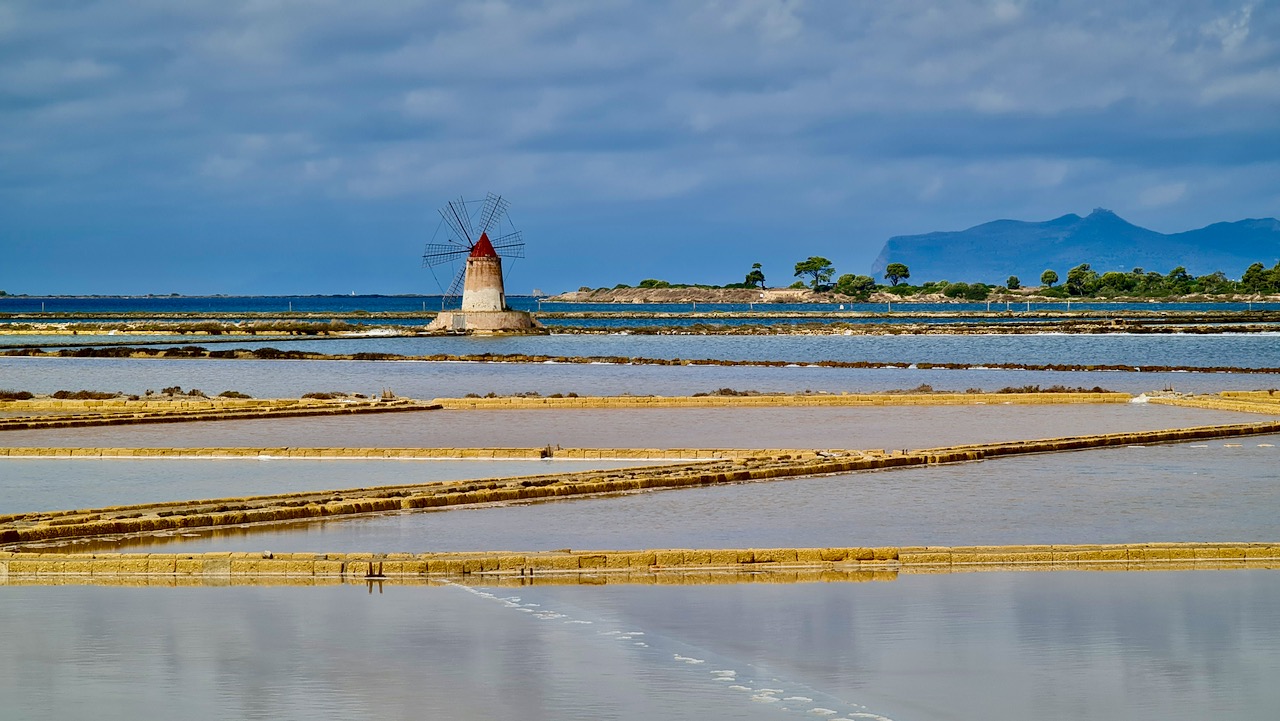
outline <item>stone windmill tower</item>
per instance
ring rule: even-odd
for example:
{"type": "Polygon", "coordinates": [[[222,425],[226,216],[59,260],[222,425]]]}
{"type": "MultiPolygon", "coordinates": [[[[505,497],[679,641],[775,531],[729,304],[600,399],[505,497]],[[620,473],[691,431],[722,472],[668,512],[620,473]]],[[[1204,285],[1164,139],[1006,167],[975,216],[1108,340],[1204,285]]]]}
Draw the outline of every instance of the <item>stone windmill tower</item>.
{"type": "Polygon", "coordinates": [[[428,327],[429,331],[475,334],[510,333],[546,333],[545,329],[527,312],[510,310],[506,304],[502,260],[503,256],[523,258],[524,244],[521,231],[511,231],[492,240],[489,235],[491,231],[497,234],[505,221],[508,201],[490,192],[478,209],[474,209],[477,203],[463,200],[451,201],[439,211],[448,232],[445,243],[427,244],[423,257],[424,266],[431,268],[456,261],[465,256],[465,265],[455,276],[444,296],[456,296],[460,287],[462,292],[461,311],[442,311],[428,327]]]}

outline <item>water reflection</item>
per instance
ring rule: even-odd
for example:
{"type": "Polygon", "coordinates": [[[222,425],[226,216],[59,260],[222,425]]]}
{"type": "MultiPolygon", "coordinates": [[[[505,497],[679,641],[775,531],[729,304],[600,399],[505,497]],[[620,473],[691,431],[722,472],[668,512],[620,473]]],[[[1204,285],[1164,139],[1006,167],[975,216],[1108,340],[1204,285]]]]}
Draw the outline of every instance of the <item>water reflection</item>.
{"type": "Polygon", "coordinates": [[[1050,406],[1016,405],[759,408],[589,409],[493,411],[434,411],[356,416],[264,419],[174,424],[150,424],[0,432],[0,445],[74,447],[457,447],[490,446],[536,448],[549,445],[570,448],[923,448],[970,443],[1256,421],[1260,415],[1146,404],[1124,403],[1050,406]]]}
{"type": "Polygon", "coordinates": [[[559,473],[649,464],[644,461],[512,460],[333,459],[317,460],[273,458],[230,459],[226,458],[183,459],[162,457],[127,459],[63,458],[0,458],[0,514],[110,506],[208,498],[221,498],[362,487],[424,483],[438,481],[559,473]]]}
{"type": "Polygon", "coordinates": [[[1279,436],[1252,439],[1238,447],[1220,442],[1108,449],[1000,459],[977,463],[657,492],[618,497],[342,519],[281,527],[232,529],[183,537],[137,539],[127,549],[166,552],[231,551],[321,552],[423,552],[497,550],[789,547],[1258,541],[1280,539],[1280,482],[1270,471],[1280,459],[1279,436]]]}
{"type": "Polygon", "coordinates": [[[894,584],[548,587],[485,590],[454,587],[370,587],[164,589],[6,587],[0,617],[0,687],[9,714],[26,719],[151,717],[157,709],[182,718],[526,718],[530,719],[773,718],[1193,719],[1267,719],[1280,704],[1280,631],[1271,612],[1280,597],[1280,573],[1265,571],[1005,574],[904,577],[894,584]]]}
{"type": "MultiPolygon", "coordinates": [[[[1188,392],[1279,388],[1280,374],[1265,374],[1005,371],[995,370],[846,369],[811,367],[778,368],[690,366],[665,367],[614,365],[321,361],[284,361],[153,360],[0,357],[0,374],[5,387],[43,393],[84,388],[138,394],[175,385],[186,389],[198,388],[212,395],[232,389],[258,397],[296,397],[313,391],[339,391],[375,394],[385,387],[410,398],[458,397],[467,394],[539,392],[544,395],[575,392],[581,395],[685,395],[725,388],[792,393],[807,390],[834,392],[873,392],[929,385],[939,390],[997,389],[1030,385],[1092,387],[1135,393],[1166,389],[1188,392]]],[[[1222,357],[1221,364],[1239,364],[1234,357],[1222,357]]]]}

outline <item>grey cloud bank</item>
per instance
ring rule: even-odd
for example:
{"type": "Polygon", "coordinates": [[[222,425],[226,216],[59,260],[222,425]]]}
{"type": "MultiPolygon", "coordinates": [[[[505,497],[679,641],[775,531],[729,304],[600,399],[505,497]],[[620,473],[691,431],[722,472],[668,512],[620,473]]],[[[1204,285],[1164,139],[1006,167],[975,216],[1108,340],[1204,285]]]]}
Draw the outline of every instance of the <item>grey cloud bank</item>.
{"type": "Polygon", "coordinates": [[[803,256],[823,254],[845,272],[866,272],[888,236],[970,227],[995,218],[1043,219],[1104,205],[1142,226],[1170,233],[1223,220],[1280,215],[1280,10],[1275,3],[856,3],[734,2],[354,3],[280,2],[9,2],[0,7],[0,288],[13,292],[388,293],[437,291],[417,259],[436,225],[435,208],[451,197],[497,191],[513,199],[512,217],[530,241],[529,257],[512,267],[512,292],[631,282],[650,276],[701,282],[735,282],[758,260],[775,283],[803,256]]]}

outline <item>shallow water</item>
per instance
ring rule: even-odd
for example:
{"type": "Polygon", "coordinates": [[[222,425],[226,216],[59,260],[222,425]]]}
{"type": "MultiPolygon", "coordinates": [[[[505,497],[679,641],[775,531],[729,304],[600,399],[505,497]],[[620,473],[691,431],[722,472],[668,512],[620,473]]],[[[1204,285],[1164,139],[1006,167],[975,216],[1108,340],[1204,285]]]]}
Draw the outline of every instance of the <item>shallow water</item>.
{"type": "MultiPolygon", "coordinates": [[[[794,362],[815,362],[824,360],[899,363],[1011,363],[1048,364],[1069,362],[1082,364],[1270,367],[1280,367],[1280,337],[1272,333],[1199,335],[1079,335],[1057,334],[1015,335],[805,335],[754,336],[644,335],[555,335],[547,337],[475,338],[453,337],[385,338],[356,341],[317,341],[311,348],[320,352],[386,352],[406,355],[492,353],[517,353],[568,356],[616,356],[673,359],[776,360],[794,362]]],[[[308,349],[307,343],[288,345],[289,349],[308,349]]]]}
{"type": "MultiPolygon", "coordinates": [[[[439,295],[295,295],[283,296],[0,296],[0,313],[60,312],[65,313],[277,313],[287,311],[313,313],[394,312],[434,311],[444,307],[457,308],[459,300],[455,295],[446,301],[439,295]]],[[[776,303],[762,304],[728,303],[566,303],[545,301],[532,296],[508,295],[506,299],[513,309],[531,311],[539,310],[569,312],[687,312],[695,309],[744,312],[750,310],[830,312],[839,309],[874,312],[886,310],[884,303],[776,303]]],[[[1280,309],[1279,303],[1205,303],[1151,302],[1129,303],[1071,301],[1070,307],[1077,310],[1110,310],[1221,311],[1280,309]]],[[[894,307],[904,312],[923,311],[981,311],[1001,304],[984,302],[967,303],[916,303],[905,305],[895,302],[894,307]]],[[[1065,310],[1069,304],[1065,301],[1054,303],[1012,303],[1012,309],[1065,310]]]]}
{"type": "Polygon", "coordinates": [[[1110,404],[917,406],[770,408],[585,409],[490,411],[473,410],[412,412],[329,417],[313,417],[4,431],[0,436],[1,446],[102,447],[479,447],[718,448],[771,448],[914,449],[969,443],[1258,421],[1268,416],[1137,403],[1110,404]]]}
{"type": "Polygon", "coordinates": [[[991,720],[1109,718],[1160,721],[1269,718],[1280,704],[1280,629],[1272,613],[1280,597],[1280,573],[1244,570],[1134,573],[1000,573],[901,577],[894,582],[786,585],[547,587],[484,590],[455,587],[178,588],[0,587],[0,690],[9,718],[130,720],[162,715],[193,720],[232,718],[458,719],[851,718],[978,718],[991,720]]]}
{"type": "MultiPolygon", "coordinates": [[[[833,718],[1132,719],[1271,719],[1280,707],[1279,572],[1241,570],[1125,573],[1074,572],[902,577],[892,583],[659,587],[536,587],[479,592],[458,587],[130,588],[0,586],[0,719],[225,718],[508,718],[537,719],[764,718],[833,718]]],[[[491,548],[672,547],[1228,540],[1277,540],[1276,437],[1010,458],[979,463],[509,507],[374,517],[249,533],[240,529],[179,543],[146,541],[154,550],[407,551],[491,548]]],[[[446,413],[121,427],[0,435],[5,445],[352,446],[547,445],[918,447],[970,441],[1256,420],[1264,416],[1138,406],[715,410],[711,411],[446,413]]],[[[465,364],[166,361],[0,358],[0,388],[142,390],[176,385],[280,397],[318,390],[394,391],[417,398],[493,392],[685,394],[716,389],[871,391],[928,384],[952,390],[1058,383],[1138,392],[1168,387],[1184,391],[1279,387],[1280,375],[721,368],[465,364]]],[[[1099,337],[886,338],[872,343],[834,338],[554,336],[540,339],[459,339],[397,352],[496,352],[862,360],[939,360],[1276,366],[1280,345],[1267,336],[1099,337]]],[[[56,501],[100,496],[118,502],[125,487],[181,498],[229,487],[343,485],[342,478],[446,466],[319,464],[302,479],[289,462],[140,461],[133,481],[118,460],[51,460],[30,478],[56,501]]],[[[18,467],[0,461],[0,479],[18,467]]]]}
{"type": "Polygon", "coordinates": [[[727,388],[765,392],[798,392],[806,390],[853,393],[915,388],[923,383],[940,390],[982,389],[992,391],[1007,387],[1040,386],[1097,387],[1134,394],[1165,389],[1201,393],[1225,390],[1260,390],[1280,388],[1280,374],[1261,374],[1114,372],[1047,372],[991,370],[852,369],[809,367],[638,366],[606,364],[542,364],[441,362],[142,360],[59,358],[0,358],[0,387],[46,394],[61,390],[87,389],[139,394],[172,386],[200,389],[212,396],[231,389],[258,397],[297,397],[308,392],[329,391],[376,394],[386,387],[405,397],[426,399],[490,393],[509,394],[528,392],[591,395],[687,395],[727,388]]]}
{"type": "Polygon", "coordinates": [[[1280,539],[1280,479],[1272,471],[1280,461],[1280,435],[1222,441],[1108,449],[994,459],[984,462],[656,492],[614,497],[343,519],[278,528],[233,529],[193,538],[141,540],[128,548],[162,551],[397,552],[508,550],[885,546],[889,545],[994,545],[1163,542],[1268,542],[1280,539]]]}
{"type": "Polygon", "coordinates": [[[152,458],[0,458],[0,514],[99,507],[169,501],[248,496],[297,492],[569,472],[650,464],[645,461],[514,460],[335,459],[253,458],[210,458],[190,459],[160,457],[152,458]]]}
{"type": "MultiPolygon", "coordinates": [[[[354,339],[299,340],[286,343],[245,339],[230,343],[207,344],[215,349],[275,347],[335,354],[375,352],[409,355],[524,354],[562,356],[612,356],[675,359],[771,360],[792,362],[857,361],[892,363],[1010,363],[1043,364],[1067,363],[1138,366],[1152,365],[1206,367],[1280,367],[1280,336],[1276,333],[1223,334],[1104,334],[1088,335],[1050,333],[1025,335],[790,335],[762,336],[688,335],[575,335],[496,337],[381,337],[354,339]]],[[[190,344],[200,345],[200,338],[189,338],[190,344]]],[[[63,342],[75,342],[73,338],[63,337],[63,342]]]]}

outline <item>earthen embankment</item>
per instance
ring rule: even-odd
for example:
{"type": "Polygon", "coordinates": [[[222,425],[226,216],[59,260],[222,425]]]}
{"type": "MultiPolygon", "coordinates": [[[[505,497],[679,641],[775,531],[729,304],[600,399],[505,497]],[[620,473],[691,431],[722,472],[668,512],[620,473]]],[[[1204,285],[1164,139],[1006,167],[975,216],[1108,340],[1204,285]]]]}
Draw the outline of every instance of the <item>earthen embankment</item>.
{"type": "Polygon", "coordinates": [[[674,396],[545,397],[437,398],[430,402],[447,410],[524,410],[547,409],[757,407],[830,407],[1005,404],[1020,405],[1082,404],[1091,403],[1125,403],[1133,399],[1131,394],[1112,392],[1040,392],[1036,393],[895,393],[873,394],[782,394],[674,396]]]}
{"type": "Polygon", "coordinates": [[[595,551],[435,553],[269,553],[219,552],[194,554],[137,553],[105,554],[0,553],[0,585],[67,584],[173,585],[294,584],[443,581],[486,584],[623,583],[837,582],[893,580],[900,573],[945,573],[978,571],[1123,570],[1280,568],[1280,543],[1143,543],[1121,544],[931,547],[869,547],[615,550],[595,551]]]}
{"type": "Polygon", "coordinates": [[[577,496],[636,492],[654,489],[689,487],[982,460],[997,457],[1143,444],[1280,433],[1280,420],[1266,422],[1145,431],[945,447],[904,452],[815,450],[620,469],[522,477],[322,491],[60,511],[0,515],[0,543],[10,547],[31,544],[57,544],[75,539],[170,532],[174,530],[302,521],[332,517],[497,503],[544,501],[577,496]]]}
{"type": "Polygon", "coordinates": [[[18,413],[25,414],[0,418],[0,430],[26,430],[136,424],[302,417],[438,410],[441,406],[405,399],[354,401],[328,401],[305,399],[221,399],[166,401],[109,399],[92,400],[31,399],[14,401],[0,401],[0,413],[18,413]]]}

